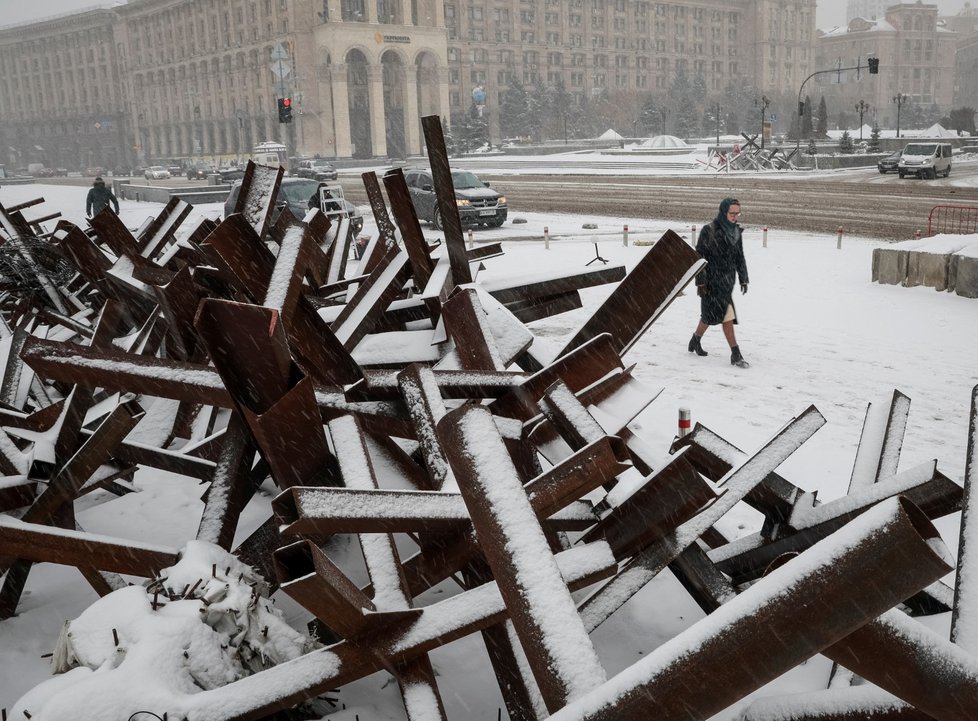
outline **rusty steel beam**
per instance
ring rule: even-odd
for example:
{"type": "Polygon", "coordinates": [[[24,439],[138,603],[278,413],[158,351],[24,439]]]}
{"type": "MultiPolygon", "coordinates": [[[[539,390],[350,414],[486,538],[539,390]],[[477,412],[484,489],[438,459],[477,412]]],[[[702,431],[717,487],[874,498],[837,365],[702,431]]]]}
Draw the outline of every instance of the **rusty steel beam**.
{"type": "MultiPolygon", "coordinates": [[[[404,179],[403,171],[398,167],[386,172],[382,178],[395,220],[400,230],[401,238],[410,260],[415,289],[424,289],[428,283],[434,268],[428,245],[423,235],[408,188],[404,179]]],[[[433,307],[429,305],[429,311],[433,313],[433,318],[437,319],[437,304],[433,307]]]]}
{"type": "Polygon", "coordinates": [[[962,493],[961,488],[936,469],[936,462],[927,462],[886,481],[862,488],[853,494],[821,505],[804,507],[796,503],[790,525],[782,524],[769,542],[761,542],[743,549],[732,546],[728,549],[720,548],[711,552],[710,556],[722,571],[732,577],[735,583],[743,583],[759,577],[773,560],[784,553],[799,552],[834,532],[854,517],[885,498],[900,494],[917,505],[928,517],[935,518],[957,510],[962,493]]]}
{"type": "Polygon", "coordinates": [[[348,301],[336,319],[330,324],[330,328],[347,351],[352,351],[361,340],[376,327],[383,318],[387,308],[394,299],[403,292],[404,285],[410,276],[410,267],[407,254],[395,247],[384,254],[381,261],[348,301]]]}
{"type": "Polygon", "coordinates": [[[248,433],[244,422],[238,413],[234,413],[229,420],[218,460],[214,465],[197,532],[196,538],[217,545],[226,550],[231,550],[240,515],[253,494],[254,488],[250,478],[250,471],[256,448],[248,433]]]}
{"type": "Polygon", "coordinates": [[[581,540],[588,542],[604,538],[619,561],[630,557],[662,538],[692,517],[717,497],[710,486],[685,459],[684,454],[679,454],[670,460],[667,465],[645,480],[643,484],[626,498],[612,508],[581,540]]]}
{"type": "Polygon", "coordinates": [[[193,360],[197,349],[198,337],[193,325],[195,315],[199,304],[206,292],[193,281],[192,272],[187,266],[178,271],[166,285],[152,287],[166,322],[167,356],[178,360],[187,361],[193,360]]]}
{"type": "Polygon", "coordinates": [[[137,238],[139,254],[143,257],[151,259],[158,255],[165,245],[174,240],[174,234],[192,210],[192,206],[185,201],[175,196],[171,196],[168,202],[156,217],[142,231],[137,238]]]}
{"type": "Polygon", "coordinates": [[[371,600],[314,544],[308,541],[300,541],[275,550],[274,557],[276,575],[281,589],[343,638],[352,639],[369,632],[383,631],[384,627],[413,620],[421,615],[421,610],[407,609],[390,612],[379,611],[371,600]]]}
{"type": "Polygon", "coordinates": [[[445,144],[440,118],[436,115],[422,116],[422,124],[442,228],[445,238],[445,244],[451,267],[452,285],[461,285],[471,283],[473,279],[468,261],[447,150],[445,144]]]}
{"type": "Polygon", "coordinates": [[[793,453],[825,423],[825,418],[811,405],[800,415],[788,423],[753,456],[728,473],[725,479],[723,491],[712,504],[662,539],[642,551],[628,562],[617,576],[583,602],[580,607],[587,629],[593,630],[609,617],[689,546],[706,533],[756,485],[793,453]]]}
{"type": "Polygon", "coordinates": [[[571,700],[594,688],[604,680],[605,673],[555,562],[551,560],[551,552],[515,469],[511,464],[490,412],[485,407],[467,406],[447,414],[438,425],[438,433],[470,514],[480,547],[491,569],[548,710],[555,711],[571,700]],[[564,650],[569,645],[575,648],[571,658],[564,650]]]}
{"type": "Polygon", "coordinates": [[[488,407],[496,415],[527,421],[540,413],[538,402],[546,390],[557,380],[561,380],[575,393],[591,385],[615,369],[624,368],[610,335],[602,334],[531,375],[526,381],[508,393],[494,400],[488,407]]]}
{"type": "Polygon", "coordinates": [[[9,511],[29,505],[35,500],[37,493],[37,481],[27,478],[1,478],[0,483],[0,513],[5,513],[9,511]]]}
{"type": "MultiPolygon", "coordinates": [[[[396,245],[396,229],[394,223],[391,219],[384,201],[382,191],[375,172],[370,171],[360,174],[380,237],[382,249],[378,247],[377,251],[385,252],[396,245]]],[[[373,265],[363,270],[368,273],[373,271],[373,265]]]]}
{"type": "Polygon", "coordinates": [[[0,554],[38,563],[47,562],[83,567],[93,567],[99,570],[151,578],[160,570],[174,565],[178,558],[178,549],[63,529],[15,520],[7,516],[0,516],[0,554]]]}
{"type": "MultiPolygon", "coordinates": [[[[978,706],[978,660],[971,654],[917,621],[894,609],[886,612],[823,650],[823,655],[934,718],[943,721],[971,721],[978,706]]],[[[893,559],[887,555],[873,561],[866,571],[873,579],[882,575],[891,580],[917,572],[909,558],[893,559]]],[[[886,500],[885,504],[901,503],[913,507],[903,498],[886,500]]],[[[952,560],[952,556],[944,549],[945,559],[952,560]]]]}
{"type": "MultiPolygon", "coordinates": [[[[509,371],[489,371],[483,370],[463,372],[433,368],[431,372],[435,383],[443,399],[494,399],[512,390],[529,377],[524,373],[509,371]]],[[[401,397],[398,378],[403,369],[390,370],[364,370],[362,380],[344,389],[346,398],[351,401],[372,401],[397,399],[401,397]]]]}
{"type": "Polygon", "coordinates": [[[419,449],[430,479],[429,486],[434,490],[441,490],[447,483],[450,489],[456,487],[455,481],[436,432],[437,424],[447,411],[431,369],[417,364],[412,364],[398,374],[397,379],[399,389],[417,430],[419,449]]]}
{"type": "MultiPolygon", "coordinates": [[[[475,288],[461,288],[454,293],[442,305],[441,309],[445,327],[454,344],[456,352],[463,370],[489,370],[504,371],[506,366],[475,288]]],[[[529,346],[529,341],[521,351],[529,346]]]]}
{"type": "Polygon", "coordinates": [[[98,242],[107,246],[119,258],[125,257],[134,265],[149,265],[150,261],[139,254],[139,245],[137,240],[119,217],[115,213],[98,213],[88,221],[96,233],[98,242]]]}
{"type": "Polygon", "coordinates": [[[256,164],[250,159],[246,166],[239,193],[232,214],[240,213],[260,238],[265,237],[271,222],[271,217],[285,171],[280,167],[274,168],[256,164]]]}
{"type": "Polygon", "coordinates": [[[549,302],[567,294],[584,289],[621,281],[626,277],[626,268],[622,264],[565,275],[563,274],[553,278],[541,279],[538,274],[525,278],[515,277],[480,283],[480,287],[510,309],[525,307],[519,304],[535,301],[549,302]]]}
{"type": "Polygon", "coordinates": [[[689,244],[673,231],[667,230],[581,328],[565,345],[559,355],[563,355],[601,333],[611,332],[617,350],[623,356],[696,275],[706,263],[689,244]]]}
{"type": "Polygon", "coordinates": [[[897,474],[899,461],[910,408],[910,399],[898,390],[894,390],[888,406],[868,404],[849,484],[849,492],[897,474]],[[881,422],[885,418],[885,423],[881,422]]]}
{"type": "Polygon", "coordinates": [[[978,384],[972,389],[970,409],[970,416],[966,454],[961,518],[959,534],[957,571],[954,589],[954,598],[951,627],[951,640],[972,654],[978,656],[978,627],[976,623],[978,596],[978,568],[973,561],[978,549],[978,482],[978,384]]]}
{"type": "MultiPolygon", "coordinates": [[[[722,612],[711,614],[583,698],[552,714],[553,721],[635,721],[651,718],[705,720],[786,671],[855,632],[900,601],[948,572],[947,551],[929,520],[909,502],[891,498],[851,522],[845,533],[825,539],[818,547],[785,564],[724,605],[722,612]],[[826,613],[798,614],[815,596],[826,613]],[[746,663],[730,663],[733,657],[751,660],[746,663]]],[[[888,672],[889,663],[878,664],[879,676],[888,672]]]]}

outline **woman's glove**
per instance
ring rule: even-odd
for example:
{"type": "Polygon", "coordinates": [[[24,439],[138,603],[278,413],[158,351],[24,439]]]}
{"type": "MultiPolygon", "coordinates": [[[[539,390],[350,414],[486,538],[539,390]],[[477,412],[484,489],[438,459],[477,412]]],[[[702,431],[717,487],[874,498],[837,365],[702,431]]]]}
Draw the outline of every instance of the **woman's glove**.
{"type": "Polygon", "coordinates": [[[748,290],[748,283],[741,283],[740,285],[740,289],[742,293],[742,294],[746,294],[748,290]]]}

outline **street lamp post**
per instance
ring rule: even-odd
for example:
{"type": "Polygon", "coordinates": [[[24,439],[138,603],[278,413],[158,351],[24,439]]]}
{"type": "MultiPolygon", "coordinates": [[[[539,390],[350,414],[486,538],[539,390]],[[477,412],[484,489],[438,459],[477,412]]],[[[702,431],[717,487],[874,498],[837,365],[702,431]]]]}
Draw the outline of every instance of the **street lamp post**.
{"type": "Polygon", "coordinates": [[[716,103],[716,144],[719,149],[720,142],[720,120],[721,108],[719,103],[716,103]]]}
{"type": "Polygon", "coordinates": [[[760,107],[760,134],[761,142],[760,147],[764,150],[764,136],[763,134],[765,113],[770,104],[770,100],[765,96],[762,96],[759,100],[755,98],[754,105],[760,107]]]}
{"type": "Polygon", "coordinates": [[[855,109],[859,114],[860,130],[860,134],[859,138],[861,142],[863,139],[863,120],[864,114],[870,107],[862,98],[856,106],[855,105],[855,109]]]}
{"type": "Polygon", "coordinates": [[[900,138],[900,121],[901,109],[903,105],[908,100],[908,96],[905,94],[899,93],[891,99],[897,106],[896,138],[900,138]]]}
{"type": "Polygon", "coordinates": [[[667,113],[665,109],[661,108],[659,109],[662,119],[662,135],[666,135],[666,117],[667,113]]]}

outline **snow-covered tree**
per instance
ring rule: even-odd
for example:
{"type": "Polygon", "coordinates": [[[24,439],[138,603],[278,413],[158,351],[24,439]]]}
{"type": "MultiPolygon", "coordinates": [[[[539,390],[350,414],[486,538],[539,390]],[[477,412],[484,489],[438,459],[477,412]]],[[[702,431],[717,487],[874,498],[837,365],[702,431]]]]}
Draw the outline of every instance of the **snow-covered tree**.
{"type": "Polygon", "coordinates": [[[842,154],[850,154],[854,153],[854,142],[847,129],[843,133],[839,142],[839,149],[842,154]]]}

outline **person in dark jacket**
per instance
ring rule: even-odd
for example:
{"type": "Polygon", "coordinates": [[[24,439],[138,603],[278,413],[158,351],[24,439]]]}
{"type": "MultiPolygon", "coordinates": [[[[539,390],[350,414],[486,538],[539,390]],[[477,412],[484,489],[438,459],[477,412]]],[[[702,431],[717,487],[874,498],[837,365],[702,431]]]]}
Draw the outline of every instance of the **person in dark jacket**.
{"type": "Polygon", "coordinates": [[[724,335],[731,349],[731,364],[744,368],[750,367],[739,349],[733,326],[738,323],[737,315],[732,295],[737,279],[742,293],[746,295],[749,281],[742,240],[742,227],[737,223],[742,211],[739,201],[732,198],[725,198],[720,204],[716,218],[701,229],[695,249],[708,263],[697,277],[697,292],[701,299],[700,320],[688,345],[688,350],[700,356],[709,355],[701,346],[702,337],[710,325],[721,324],[724,335]]]}
{"type": "Polygon", "coordinates": [[[86,202],[86,213],[88,217],[92,217],[111,204],[112,204],[117,215],[119,212],[119,204],[117,199],[110,189],[106,187],[104,180],[100,177],[96,177],[92,187],[88,192],[86,202]]]}

